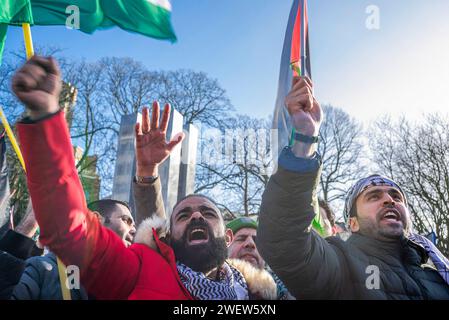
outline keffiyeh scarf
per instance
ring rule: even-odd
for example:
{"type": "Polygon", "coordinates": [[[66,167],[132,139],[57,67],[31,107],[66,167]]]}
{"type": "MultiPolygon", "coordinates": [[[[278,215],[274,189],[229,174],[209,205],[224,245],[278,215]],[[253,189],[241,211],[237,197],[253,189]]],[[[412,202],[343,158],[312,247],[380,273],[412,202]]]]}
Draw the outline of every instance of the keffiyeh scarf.
{"type": "Polygon", "coordinates": [[[409,237],[410,240],[420,245],[425,249],[428,254],[430,259],[437,269],[437,270],[447,284],[449,285],[449,261],[435,246],[430,240],[423,236],[413,233],[409,237]]]}
{"type": "Polygon", "coordinates": [[[225,262],[218,272],[217,280],[215,281],[208,278],[202,273],[195,271],[181,263],[177,263],[177,267],[179,275],[184,285],[189,292],[195,299],[204,300],[248,300],[248,287],[245,280],[239,271],[225,262]]]}
{"type": "Polygon", "coordinates": [[[376,174],[365,178],[358,180],[349,190],[346,196],[345,202],[344,213],[344,217],[347,224],[349,222],[350,214],[351,209],[359,195],[367,189],[374,186],[390,186],[396,188],[403,195],[405,204],[407,207],[407,200],[405,194],[398,184],[392,180],[386,177],[376,174]]]}

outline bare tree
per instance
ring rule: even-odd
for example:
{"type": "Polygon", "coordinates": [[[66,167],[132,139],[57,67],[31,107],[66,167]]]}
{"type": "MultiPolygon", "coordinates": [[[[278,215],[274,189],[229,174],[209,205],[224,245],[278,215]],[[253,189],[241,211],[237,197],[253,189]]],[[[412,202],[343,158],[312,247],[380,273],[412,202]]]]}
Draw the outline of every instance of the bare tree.
{"type": "MultiPolygon", "coordinates": [[[[81,177],[96,164],[101,180],[101,196],[109,195],[112,188],[112,182],[115,164],[118,132],[122,116],[138,112],[144,105],[150,105],[152,101],[158,100],[162,103],[168,102],[184,116],[185,124],[201,122],[202,126],[221,125],[222,119],[227,117],[232,107],[224,89],[219,85],[218,81],[209,77],[205,73],[188,70],[166,71],[150,71],[142,64],[130,58],[104,58],[97,62],[73,61],[60,56],[61,49],[50,49],[40,53],[47,55],[57,55],[65,84],[60,103],[65,109],[73,143],[81,147],[83,152],[77,163],[77,168],[81,177]]],[[[25,59],[23,52],[13,54],[15,63],[10,65],[5,61],[0,70],[0,103],[5,105],[6,113],[11,122],[15,122],[23,111],[23,108],[12,94],[9,86],[11,75],[25,59]]],[[[23,174],[16,169],[10,182],[23,187],[23,192],[18,193],[24,196],[20,200],[24,211],[27,199],[26,185],[23,174]]],[[[18,160],[11,154],[11,158],[16,165],[18,160]]]]}
{"type": "Polygon", "coordinates": [[[362,131],[362,127],[356,120],[352,118],[342,109],[328,105],[322,107],[325,114],[324,121],[320,129],[318,149],[322,159],[322,171],[320,183],[320,189],[323,199],[330,204],[343,199],[349,186],[363,174],[364,168],[362,164],[363,146],[361,141],[362,131]]]}
{"type": "MultiPolygon", "coordinates": [[[[240,115],[225,120],[226,127],[216,131],[221,133],[220,142],[216,139],[215,143],[219,145],[217,152],[224,156],[218,161],[208,161],[200,162],[198,170],[196,192],[203,192],[210,193],[229,212],[247,216],[251,214],[258,213],[262,194],[268,182],[273,163],[270,140],[270,134],[271,122],[267,119],[258,119],[240,115]]],[[[208,152],[212,147],[210,141],[206,138],[201,141],[202,152],[208,152]]]]}
{"type": "Polygon", "coordinates": [[[407,195],[415,229],[418,233],[425,234],[434,231],[438,239],[437,246],[447,257],[449,253],[449,241],[448,237],[449,219],[449,118],[440,114],[433,114],[424,116],[421,123],[412,123],[404,118],[394,122],[387,118],[378,120],[371,131],[370,139],[373,158],[381,171],[395,179],[405,191],[407,195]]]}
{"type": "Polygon", "coordinates": [[[190,70],[175,70],[177,71],[160,72],[160,86],[158,86],[158,99],[169,103],[184,116],[184,123],[189,125],[199,121],[203,126],[220,127],[222,120],[226,118],[233,109],[225,90],[220,85],[216,79],[212,79],[205,72],[197,72],[190,70]]]}

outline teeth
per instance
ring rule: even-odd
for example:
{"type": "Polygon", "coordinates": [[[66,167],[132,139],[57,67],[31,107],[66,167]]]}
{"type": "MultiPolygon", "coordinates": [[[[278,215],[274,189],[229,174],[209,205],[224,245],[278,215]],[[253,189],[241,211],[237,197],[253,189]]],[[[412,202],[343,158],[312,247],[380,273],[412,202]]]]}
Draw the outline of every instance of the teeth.
{"type": "Polygon", "coordinates": [[[393,212],[387,212],[384,216],[384,218],[395,218],[395,219],[397,218],[397,214],[393,212]]]}

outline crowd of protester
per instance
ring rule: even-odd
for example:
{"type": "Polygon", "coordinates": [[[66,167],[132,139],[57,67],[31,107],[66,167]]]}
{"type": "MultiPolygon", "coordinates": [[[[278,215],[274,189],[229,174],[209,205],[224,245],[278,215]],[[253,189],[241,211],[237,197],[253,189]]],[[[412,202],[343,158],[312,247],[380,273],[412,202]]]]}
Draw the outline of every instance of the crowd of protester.
{"type": "Polygon", "coordinates": [[[289,112],[294,130],[293,138],[280,155],[277,170],[271,177],[264,192],[258,221],[242,216],[227,223],[215,200],[202,194],[191,194],[178,201],[169,212],[165,212],[159,168],[184,138],[183,132],[167,142],[166,135],[171,110],[168,104],[162,110],[156,101],[150,110],[143,107],[141,120],[135,128],[136,175],[133,182],[134,213],[126,203],[112,199],[104,199],[88,204],[76,169],[71,141],[64,115],[59,106],[61,79],[58,63],[52,58],[34,56],[13,76],[12,90],[27,109],[27,115],[16,125],[27,170],[27,182],[32,204],[27,229],[39,229],[38,242],[32,239],[31,231],[18,227],[3,234],[0,239],[0,299],[62,300],[67,283],[59,266],[77,266],[81,286],[69,289],[70,300],[135,299],[217,300],[364,299],[449,299],[449,262],[430,241],[414,232],[406,195],[396,181],[381,175],[370,175],[360,180],[348,190],[344,211],[349,238],[339,236],[334,214],[326,202],[316,197],[322,163],[317,148],[319,128],[323,120],[322,109],[313,94],[313,83],[306,77],[295,77],[285,104],[289,112]]]}

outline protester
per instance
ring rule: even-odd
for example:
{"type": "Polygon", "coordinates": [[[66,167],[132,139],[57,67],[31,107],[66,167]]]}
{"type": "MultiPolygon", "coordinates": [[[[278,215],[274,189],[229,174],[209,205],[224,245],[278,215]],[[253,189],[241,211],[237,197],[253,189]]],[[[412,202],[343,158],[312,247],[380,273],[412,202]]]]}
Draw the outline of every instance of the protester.
{"type": "MultiPolygon", "coordinates": [[[[58,270],[57,258],[54,253],[50,252],[43,256],[32,257],[26,260],[26,265],[18,283],[14,288],[11,297],[12,300],[63,300],[63,296],[61,288],[61,283],[58,270]]],[[[73,288],[68,288],[70,293],[71,300],[88,300],[87,292],[80,286],[73,288]]]]}
{"type": "Polygon", "coordinates": [[[91,211],[99,213],[103,220],[102,222],[104,226],[110,229],[118,235],[122,240],[126,246],[130,246],[132,244],[135,234],[136,230],[134,220],[131,214],[131,210],[128,204],[124,202],[112,199],[103,199],[89,203],[88,207],[91,211]]]}
{"type": "MultiPolygon", "coordinates": [[[[58,97],[61,85],[59,69],[54,59],[34,56],[13,76],[13,91],[27,108],[28,116],[17,125],[19,136],[27,170],[27,180],[37,220],[41,228],[40,241],[59,257],[65,264],[78,266],[81,273],[81,282],[90,294],[99,299],[248,299],[249,294],[246,280],[238,270],[223,260],[223,243],[226,239],[223,217],[215,204],[203,196],[195,195],[181,200],[173,210],[169,239],[174,249],[161,241],[155,227],[146,222],[136,234],[134,244],[127,248],[116,234],[102,226],[93,213],[87,208],[84,193],[77,173],[68,130],[64,117],[58,106],[58,97]],[[177,265],[173,250],[177,256],[177,265]],[[197,257],[205,257],[201,261],[197,257]]],[[[155,148],[146,143],[145,152],[161,151],[167,156],[174,147],[182,141],[182,136],[166,144],[165,135],[169,113],[167,106],[158,133],[164,137],[162,148],[155,148]]],[[[142,126],[143,133],[149,128],[148,113],[146,109],[142,126]]],[[[152,170],[152,163],[144,163],[141,169],[152,170]]],[[[145,142],[146,134],[136,140],[145,142]]],[[[160,121],[153,121],[152,125],[157,126],[160,121]]],[[[153,111],[153,118],[159,113],[153,111]]]]}
{"type": "Polygon", "coordinates": [[[288,291],[288,290],[279,278],[272,271],[270,267],[265,264],[265,262],[258,252],[255,242],[257,237],[257,229],[258,225],[255,220],[247,217],[241,217],[235,219],[228,223],[226,227],[232,231],[232,240],[228,248],[228,254],[230,259],[238,259],[246,261],[250,263],[255,267],[261,269],[266,269],[271,275],[277,286],[277,300],[296,300],[288,291]]]}
{"type": "MultiPolygon", "coordinates": [[[[232,240],[232,231],[226,230],[222,214],[214,200],[203,195],[193,194],[182,199],[174,206],[169,222],[169,232],[163,228],[158,232],[162,234],[166,233],[166,237],[173,249],[177,262],[177,268],[184,285],[195,298],[204,299],[276,299],[276,285],[270,274],[263,269],[241,260],[227,260],[228,256],[227,248],[232,240]]],[[[166,128],[169,117],[169,106],[165,107],[161,123],[159,125],[159,107],[156,102],[153,106],[152,119],[150,120],[148,108],[143,109],[142,124],[138,123],[136,127],[136,175],[133,187],[137,221],[144,221],[136,236],[137,241],[141,241],[140,235],[145,228],[149,231],[143,234],[150,234],[151,227],[164,225],[166,218],[160,183],[158,176],[158,168],[168,157],[173,148],[165,142],[166,128]]],[[[183,135],[179,134],[172,141],[182,139],[183,135]]]]}
{"type": "Polygon", "coordinates": [[[0,239],[0,300],[10,299],[12,292],[19,281],[26,266],[26,259],[35,256],[40,256],[43,251],[36,246],[35,241],[31,238],[34,234],[37,228],[37,223],[34,217],[34,213],[32,209],[31,202],[29,202],[26,213],[15,230],[9,229],[0,239]]]}
{"type": "MultiPolygon", "coordinates": [[[[63,296],[61,288],[61,282],[58,269],[57,258],[54,253],[50,252],[43,256],[38,256],[30,258],[26,261],[26,266],[21,276],[20,280],[15,287],[11,297],[14,300],[62,300],[63,296]]],[[[132,242],[135,231],[134,222],[127,204],[123,202],[111,199],[106,199],[93,202],[89,204],[89,208],[93,211],[102,222],[104,226],[116,233],[122,240],[125,245],[129,246],[132,242]]],[[[71,300],[87,300],[88,296],[86,290],[81,286],[75,286],[69,290],[71,300]]]]}
{"type": "Polygon", "coordinates": [[[284,149],[279,159],[278,171],[271,177],[263,196],[257,242],[258,249],[262,256],[284,282],[294,296],[309,299],[449,299],[449,286],[436,270],[427,266],[428,255],[425,249],[408,238],[410,233],[410,215],[405,194],[393,180],[377,175],[368,177],[357,182],[348,194],[345,211],[352,235],[346,242],[336,237],[322,238],[310,230],[311,223],[318,211],[316,195],[316,191],[320,175],[321,159],[316,150],[317,137],[322,120],[322,110],[313,95],[313,85],[309,78],[295,78],[292,89],[286,99],[286,105],[290,114],[295,132],[293,144],[284,149]]]}
{"type": "Polygon", "coordinates": [[[239,259],[247,261],[257,268],[262,269],[265,267],[265,262],[260,255],[255,244],[257,233],[257,222],[251,218],[241,217],[233,220],[225,226],[232,231],[232,241],[228,248],[229,256],[231,258],[239,259]]]}

